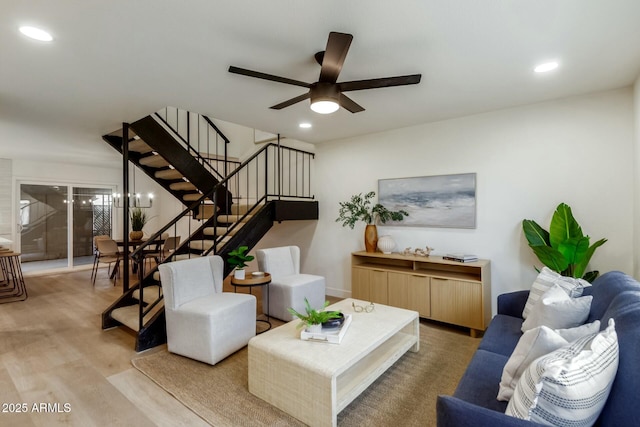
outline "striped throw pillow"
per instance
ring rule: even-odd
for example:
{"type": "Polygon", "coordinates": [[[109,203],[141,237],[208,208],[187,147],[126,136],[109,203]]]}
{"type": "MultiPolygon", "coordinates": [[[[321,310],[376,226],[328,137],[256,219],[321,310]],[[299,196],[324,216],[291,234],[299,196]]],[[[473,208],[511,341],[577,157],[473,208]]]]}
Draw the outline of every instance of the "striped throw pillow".
{"type": "Polygon", "coordinates": [[[610,319],[608,327],[602,332],[580,338],[569,345],[537,359],[527,368],[518,383],[505,413],[511,416],[548,425],[561,426],[592,426],[596,421],[606,402],[617,372],[619,357],[619,352],[614,320],[610,319]]]}
{"type": "Polygon", "coordinates": [[[539,300],[544,293],[551,288],[554,284],[558,284],[570,297],[575,298],[582,296],[585,287],[592,284],[582,279],[563,276],[558,273],[553,271],[547,267],[544,266],[533,283],[522,314],[523,320],[527,318],[533,307],[539,300]]]}

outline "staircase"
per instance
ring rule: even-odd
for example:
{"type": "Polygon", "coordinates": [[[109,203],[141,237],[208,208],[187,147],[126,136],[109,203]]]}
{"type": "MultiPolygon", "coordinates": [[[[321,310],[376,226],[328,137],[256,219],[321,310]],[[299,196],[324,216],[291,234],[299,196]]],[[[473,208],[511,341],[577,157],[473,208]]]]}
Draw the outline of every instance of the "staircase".
{"type": "MultiPolygon", "coordinates": [[[[228,252],[241,245],[255,246],[277,220],[318,219],[318,204],[310,194],[310,172],[313,153],[273,144],[267,144],[243,162],[228,157],[226,147],[229,141],[207,117],[175,109],[167,108],[102,137],[106,142],[123,154],[123,165],[133,163],[180,201],[185,209],[150,238],[149,242],[160,238],[165,233],[181,237],[181,245],[162,262],[166,262],[198,256],[219,255],[225,260],[225,277],[233,270],[226,260],[228,252]]],[[[128,274],[123,275],[123,295],[104,311],[102,317],[102,328],[125,327],[136,332],[136,350],[141,351],[166,342],[166,334],[163,302],[157,267],[145,271],[144,251],[152,248],[143,243],[129,256],[138,266],[138,282],[129,288],[128,274]]],[[[123,170],[124,193],[127,194],[128,174],[123,170]]]]}

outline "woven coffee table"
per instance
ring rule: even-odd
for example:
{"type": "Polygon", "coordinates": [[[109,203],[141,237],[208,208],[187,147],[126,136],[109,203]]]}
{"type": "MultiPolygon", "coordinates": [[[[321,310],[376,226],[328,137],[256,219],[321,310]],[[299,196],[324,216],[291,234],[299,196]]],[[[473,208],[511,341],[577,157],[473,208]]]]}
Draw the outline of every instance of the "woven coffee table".
{"type": "Polygon", "coordinates": [[[415,352],[419,351],[419,321],[418,312],[377,304],[371,312],[355,312],[351,305],[367,306],[369,302],[350,299],[345,299],[327,308],[327,310],[338,310],[353,316],[351,324],[340,344],[301,340],[298,319],[250,339],[248,346],[248,366],[249,391],[253,394],[307,424],[314,426],[336,426],[338,413],[346,407],[408,350],[415,352]]]}

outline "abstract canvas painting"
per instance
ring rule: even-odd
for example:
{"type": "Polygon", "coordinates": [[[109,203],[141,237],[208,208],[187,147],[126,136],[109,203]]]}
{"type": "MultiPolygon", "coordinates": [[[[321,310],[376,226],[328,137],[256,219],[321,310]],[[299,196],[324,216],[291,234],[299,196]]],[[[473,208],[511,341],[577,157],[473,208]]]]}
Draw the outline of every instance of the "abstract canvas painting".
{"type": "Polygon", "coordinates": [[[460,174],[417,177],[379,180],[378,202],[393,211],[403,209],[410,215],[401,221],[386,223],[392,225],[458,228],[476,228],[476,174],[472,173],[460,174]]]}

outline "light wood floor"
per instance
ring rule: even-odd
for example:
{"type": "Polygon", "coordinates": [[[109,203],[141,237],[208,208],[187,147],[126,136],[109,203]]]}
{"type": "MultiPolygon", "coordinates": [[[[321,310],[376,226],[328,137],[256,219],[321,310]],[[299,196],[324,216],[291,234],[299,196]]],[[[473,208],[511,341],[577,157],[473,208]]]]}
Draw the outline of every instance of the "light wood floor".
{"type": "MultiPolygon", "coordinates": [[[[0,426],[200,426],[206,423],[133,367],[129,361],[138,354],[134,351],[134,337],[120,328],[103,331],[101,327],[101,312],[121,294],[120,287],[113,287],[106,277],[106,270],[101,268],[95,288],[90,284],[90,270],[78,272],[25,278],[29,296],[26,301],[0,305],[0,422],[0,426]],[[24,408],[26,412],[16,413],[24,408]]],[[[162,346],[148,351],[153,352],[166,347],[162,346]]]]}

